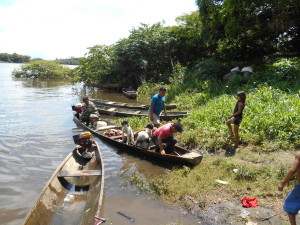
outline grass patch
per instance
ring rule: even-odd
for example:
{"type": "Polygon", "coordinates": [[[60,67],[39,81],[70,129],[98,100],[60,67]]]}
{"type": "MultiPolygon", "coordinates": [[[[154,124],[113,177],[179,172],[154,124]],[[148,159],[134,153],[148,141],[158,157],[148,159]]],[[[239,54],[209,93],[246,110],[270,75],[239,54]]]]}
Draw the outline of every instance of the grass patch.
{"type": "MultiPolygon", "coordinates": [[[[269,163],[268,165],[251,163],[247,161],[242,160],[243,157],[230,158],[223,156],[206,157],[201,164],[193,168],[186,167],[174,169],[162,177],[157,177],[153,179],[147,180],[137,173],[131,174],[131,182],[141,189],[150,192],[171,202],[191,209],[196,205],[204,208],[214,203],[225,201],[239,200],[246,196],[258,198],[260,202],[282,199],[297,182],[294,178],[285,188],[283,194],[277,191],[278,184],[286,174],[290,167],[284,164],[279,165],[275,162],[269,163]],[[226,185],[217,183],[215,179],[223,180],[230,183],[226,185]],[[232,170],[237,168],[237,173],[232,170]]],[[[265,154],[263,157],[267,157],[265,154]]]]}
{"type": "MultiPolygon", "coordinates": [[[[257,145],[256,151],[270,152],[282,149],[290,149],[295,147],[296,141],[300,139],[300,108],[300,97],[299,93],[287,93],[271,87],[264,86],[251,90],[247,95],[247,101],[244,113],[243,121],[240,127],[240,136],[242,143],[257,145]]],[[[229,143],[226,137],[230,134],[225,123],[229,116],[232,112],[236,101],[233,95],[224,94],[210,99],[204,103],[193,109],[188,117],[181,120],[185,127],[185,131],[179,136],[181,141],[187,145],[193,147],[201,148],[207,150],[223,148],[229,143]]],[[[192,101],[198,98],[193,95],[192,101]]]]}

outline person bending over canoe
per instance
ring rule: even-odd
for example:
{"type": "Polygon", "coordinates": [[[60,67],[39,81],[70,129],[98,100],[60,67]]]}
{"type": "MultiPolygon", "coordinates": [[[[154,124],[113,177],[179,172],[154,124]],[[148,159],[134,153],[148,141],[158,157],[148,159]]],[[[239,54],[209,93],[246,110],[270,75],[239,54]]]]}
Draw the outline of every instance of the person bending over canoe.
{"type": "Polygon", "coordinates": [[[152,140],[155,145],[155,150],[156,152],[160,152],[162,154],[170,154],[173,152],[175,144],[177,143],[177,140],[172,135],[178,132],[180,132],[180,134],[183,130],[182,124],[179,122],[175,122],[177,123],[170,123],[166,124],[159,128],[154,132],[152,136],[152,140]],[[166,147],[164,148],[163,142],[164,143],[166,143],[166,147]]]}
{"type": "Polygon", "coordinates": [[[167,114],[166,111],[165,102],[166,88],[164,87],[160,87],[158,93],[153,96],[150,104],[149,113],[150,120],[153,124],[155,127],[159,127],[160,123],[160,119],[159,116],[162,110],[164,109],[165,116],[167,114]]]}
{"type": "Polygon", "coordinates": [[[80,116],[80,120],[87,123],[87,127],[91,122],[91,127],[93,128],[95,124],[95,122],[99,117],[99,113],[94,103],[89,100],[89,97],[86,96],[82,99],[85,104],[83,108],[83,111],[81,115],[80,116]]]}

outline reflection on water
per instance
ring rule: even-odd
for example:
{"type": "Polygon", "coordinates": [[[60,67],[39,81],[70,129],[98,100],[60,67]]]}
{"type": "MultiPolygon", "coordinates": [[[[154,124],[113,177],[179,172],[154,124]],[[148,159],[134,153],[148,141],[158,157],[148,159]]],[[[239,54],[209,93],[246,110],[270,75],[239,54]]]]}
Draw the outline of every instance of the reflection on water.
{"type": "MultiPolygon", "coordinates": [[[[94,88],[85,87],[81,84],[72,85],[54,81],[44,82],[13,79],[11,73],[13,69],[18,68],[21,64],[10,64],[0,63],[0,88],[1,92],[0,111],[0,198],[1,205],[0,210],[0,218],[1,224],[17,225],[22,223],[26,214],[32,206],[50,177],[57,167],[74,147],[72,136],[82,131],[73,123],[71,105],[81,100],[79,96],[88,95],[92,97],[123,102],[136,102],[115,91],[105,91],[94,88]]],[[[95,138],[100,146],[104,160],[105,170],[105,183],[103,209],[102,216],[107,218],[107,224],[132,224],[129,220],[117,213],[119,211],[135,219],[135,224],[166,224],[170,222],[180,221],[184,224],[197,224],[196,218],[182,214],[179,208],[170,206],[161,201],[154,198],[148,194],[137,192],[129,186],[121,186],[132,171],[137,171],[146,177],[157,176],[166,172],[165,168],[139,158],[125,154],[118,150],[95,138]]],[[[75,215],[80,215],[77,205],[72,205],[56,216],[72,213],[69,217],[71,224],[77,224],[78,219],[75,215]]]]}

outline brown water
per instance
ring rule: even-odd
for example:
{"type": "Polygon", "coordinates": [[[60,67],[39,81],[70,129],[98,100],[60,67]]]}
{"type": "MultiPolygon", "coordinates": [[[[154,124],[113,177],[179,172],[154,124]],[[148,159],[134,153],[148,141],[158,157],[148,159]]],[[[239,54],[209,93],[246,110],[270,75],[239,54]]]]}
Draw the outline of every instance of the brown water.
{"type": "MultiPolygon", "coordinates": [[[[12,70],[19,67],[19,64],[10,64],[0,63],[0,91],[1,95],[0,110],[0,218],[0,224],[18,225],[22,223],[26,214],[31,208],[46,183],[57,167],[74,147],[72,136],[82,131],[73,123],[72,118],[71,104],[79,102],[81,96],[87,94],[94,98],[101,98],[116,101],[135,102],[116,92],[101,91],[96,88],[87,88],[80,84],[72,85],[54,81],[45,82],[25,81],[13,79],[11,75],[12,70]]],[[[99,143],[104,160],[105,170],[105,183],[103,212],[102,216],[108,220],[105,224],[130,224],[153,225],[176,224],[198,224],[197,218],[183,212],[179,207],[171,206],[147,193],[139,193],[134,186],[127,183],[128,176],[135,171],[148,178],[158,176],[168,171],[164,167],[126,154],[94,137],[94,139],[99,143]],[[116,212],[121,212],[135,219],[134,224],[116,212]]],[[[71,219],[74,215],[70,215],[71,219]]]]}

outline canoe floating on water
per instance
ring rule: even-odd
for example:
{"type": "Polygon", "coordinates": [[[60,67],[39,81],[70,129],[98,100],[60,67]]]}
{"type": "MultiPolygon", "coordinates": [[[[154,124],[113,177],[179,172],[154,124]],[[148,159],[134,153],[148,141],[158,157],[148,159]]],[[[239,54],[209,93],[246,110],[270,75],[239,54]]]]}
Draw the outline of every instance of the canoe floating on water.
{"type": "Polygon", "coordinates": [[[133,89],[126,88],[122,88],[122,90],[123,94],[129,98],[136,99],[137,97],[137,91],[133,89]]]}
{"type": "Polygon", "coordinates": [[[193,166],[198,165],[202,160],[203,156],[198,153],[190,151],[181,147],[177,146],[173,149],[180,155],[174,154],[165,154],[163,155],[153,150],[144,149],[131,145],[127,145],[126,143],[120,142],[121,138],[120,136],[114,136],[108,137],[105,133],[112,127],[121,132],[121,127],[109,121],[105,121],[109,128],[101,127],[101,131],[96,131],[89,128],[83,123],[75,116],[74,116],[73,120],[77,125],[82,127],[87,130],[89,130],[92,134],[100,139],[109,143],[113,145],[130,154],[139,156],[156,161],[161,161],[176,164],[192,165],[193,166]]]}
{"type": "MultiPolygon", "coordinates": [[[[134,116],[138,116],[140,117],[145,116],[149,116],[148,114],[148,110],[137,110],[121,108],[113,107],[101,106],[99,106],[97,107],[100,114],[105,114],[115,116],[125,117],[134,116]]],[[[181,118],[186,116],[190,113],[186,112],[167,112],[167,116],[163,113],[161,113],[160,118],[162,120],[169,121],[175,119],[181,118]]]]}
{"type": "MultiPolygon", "coordinates": [[[[129,103],[117,102],[105,100],[97,99],[92,99],[94,100],[90,100],[98,107],[105,106],[112,107],[125,108],[132,109],[136,109],[145,110],[149,109],[150,105],[151,104],[145,104],[133,103],[129,103]]],[[[175,104],[166,104],[166,108],[167,110],[172,109],[174,109],[178,106],[175,104]]]]}
{"type": "Polygon", "coordinates": [[[53,174],[44,188],[40,196],[32,208],[28,213],[23,224],[24,225],[49,224],[70,224],[93,225],[95,222],[95,218],[100,216],[103,197],[104,183],[104,166],[98,144],[95,142],[92,148],[94,154],[91,159],[86,159],[81,156],[83,150],[78,146],[66,157],[53,174]],[[76,209],[76,213],[74,213],[74,209],[76,209]]]}

